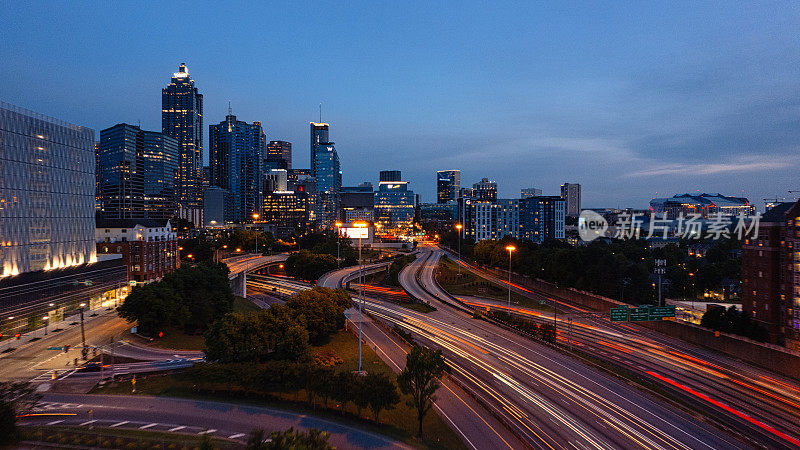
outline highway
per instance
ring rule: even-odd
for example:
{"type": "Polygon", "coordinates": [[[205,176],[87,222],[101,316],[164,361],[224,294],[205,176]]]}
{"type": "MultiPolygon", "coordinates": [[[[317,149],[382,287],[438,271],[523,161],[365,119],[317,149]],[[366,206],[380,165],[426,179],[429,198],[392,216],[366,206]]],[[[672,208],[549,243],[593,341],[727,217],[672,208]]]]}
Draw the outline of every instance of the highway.
{"type": "MultiPolygon", "coordinates": [[[[591,314],[582,308],[555,299],[558,309],[559,342],[617,365],[653,383],[720,422],[748,436],[753,442],[773,447],[800,447],[800,385],[796,381],[718,353],[672,338],[642,327],[623,323],[611,323],[606,315],[591,314]]],[[[511,312],[534,321],[552,323],[554,315],[512,305],[511,312]]],[[[462,297],[463,302],[472,306],[508,310],[504,302],[462,297]]],[[[554,299],[536,293],[513,283],[512,290],[535,300],[553,304],[554,299]]],[[[465,263],[464,268],[506,287],[508,282],[465,263]]]]}
{"type": "Polygon", "coordinates": [[[254,429],[261,428],[268,432],[287,429],[291,427],[305,431],[311,428],[317,428],[332,433],[329,442],[338,448],[368,448],[375,449],[408,448],[408,446],[383,436],[328,420],[272,408],[212,401],[143,396],[103,395],[84,395],[45,393],[34,415],[21,418],[21,425],[53,425],[83,428],[98,427],[132,429],[200,435],[204,434],[246,442],[248,433],[254,429]]]}
{"type": "MultiPolygon", "coordinates": [[[[439,309],[426,315],[375,299],[365,300],[366,310],[386,323],[395,324],[409,331],[420,342],[443,349],[456,377],[497,416],[514,429],[526,446],[537,448],[562,448],[569,445],[579,448],[746,448],[746,445],[682,412],[677,411],[557,351],[455,310],[439,303],[435,296],[423,291],[415,292],[416,276],[432,253],[426,253],[401,273],[401,281],[416,296],[435,305],[439,309]]],[[[501,444],[495,443],[475,448],[502,448],[501,444]]],[[[280,279],[284,287],[292,284],[280,279]]],[[[343,269],[344,274],[354,269],[343,269]]]]}

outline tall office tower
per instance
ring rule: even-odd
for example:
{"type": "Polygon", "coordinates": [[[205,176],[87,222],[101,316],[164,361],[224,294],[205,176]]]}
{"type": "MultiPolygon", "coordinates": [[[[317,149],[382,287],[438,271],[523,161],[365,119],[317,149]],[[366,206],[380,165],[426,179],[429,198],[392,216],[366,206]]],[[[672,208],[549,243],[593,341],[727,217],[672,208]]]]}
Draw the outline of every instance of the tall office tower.
{"type": "Polygon", "coordinates": [[[99,172],[99,185],[100,209],[102,217],[108,219],[128,219],[132,218],[171,219],[176,213],[176,184],[178,173],[178,145],[177,140],[157,132],[145,131],[136,126],[121,123],[100,132],[100,141],[97,147],[97,153],[99,172]]]}
{"type": "Polygon", "coordinates": [[[580,215],[581,207],[581,185],[576,183],[565,183],[561,185],[561,198],[565,199],[565,210],[566,216],[573,217],[577,217],[580,215]]]}
{"type": "Polygon", "coordinates": [[[474,195],[477,200],[482,201],[495,202],[497,199],[497,183],[494,181],[489,181],[488,178],[482,178],[480,182],[473,184],[474,195]]]}
{"type": "Polygon", "coordinates": [[[265,163],[265,170],[277,169],[292,170],[292,146],[291,142],[285,141],[268,141],[265,163]]]}
{"type": "Polygon", "coordinates": [[[379,182],[401,182],[401,171],[397,170],[388,170],[386,171],[380,171],[379,176],[379,182]]]}
{"type": "MultiPolygon", "coordinates": [[[[31,271],[48,270],[96,261],[94,237],[95,219],[94,197],[95,181],[94,130],[68,123],[4,103],[0,103],[0,241],[0,278],[31,271]]],[[[14,300],[13,295],[3,293],[0,298],[14,300]]],[[[33,300],[33,289],[23,299],[33,300]]]]}
{"type": "Polygon", "coordinates": [[[445,170],[437,172],[437,203],[445,203],[451,200],[455,200],[459,195],[461,187],[460,184],[460,170],[445,170]]]}
{"type": "Polygon", "coordinates": [[[249,123],[237,120],[230,110],[225,120],[209,127],[209,137],[211,176],[211,185],[229,190],[233,198],[232,221],[250,222],[254,213],[260,213],[262,204],[263,172],[263,162],[266,151],[266,137],[260,122],[249,123]]]}
{"type": "Polygon", "coordinates": [[[162,133],[178,140],[179,151],[177,195],[178,213],[179,217],[189,220],[198,225],[202,223],[202,193],[201,189],[203,128],[202,120],[203,114],[203,96],[198,91],[189,75],[185,63],[181,63],[178,72],[173,74],[170,84],[162,90],[162,133]]]}
{"type": "Polygon", "coordinates": [[[524,188],[521,190],[521,194],[520,199],[524,199],[532,197],[542,196],[544,194],[543,193],[542,189],[534,188],[524,188]]]}
{"type": "MultiPolygon", "coordinates": [[[[377,192],[375,192],[374,211],[375,217],[385,229],[410,227],[413,223],[415,212],[415,196],[414,192],[408,189],[408,182],[396,180],[392,177],[394,181],[381,181],[377,192]]],[[[388,171],[380,173],[394,172],[399,175],[399,171],[388,171]]]]}
{"type": "Polygon", "coordinates": [[[321,143],[329,143],[329,124],[325,123],[318,123],[310,122],[310,172],[311,176],[316,176],[316,152],[321,143]]]}
{"type": "Polygon", "coordinates": [[[334,223],[339,219],[339,196],[342,185],[342,175],[339,158],[333,142],[326,143],[320,142],[316,149],[314,165],[315,171],[317,200],[316,215],[317,224],[320,229],[332,229],[334,223]]]}

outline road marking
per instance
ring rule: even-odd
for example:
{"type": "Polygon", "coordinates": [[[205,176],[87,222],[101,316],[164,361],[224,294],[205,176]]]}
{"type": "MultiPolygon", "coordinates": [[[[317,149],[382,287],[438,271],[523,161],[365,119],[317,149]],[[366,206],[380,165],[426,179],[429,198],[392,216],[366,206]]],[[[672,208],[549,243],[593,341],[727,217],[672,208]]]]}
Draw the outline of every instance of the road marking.
{"type": "Polygon", "coordinates": [[[212,434],[218,430],[215,429],[209,429],[211,430],[206,430],[198,433],[198,435],[208,434],[212,434]]]}
{"type": "Polygon", "coordinates": [[[179,426],[172,428],[168,430],[168,432],[172,432],[180,430],[186,428],[186,426],[179,426]]]}
{"type": "Polygon", "coordinates": [[[95,420],[86,421],[86,422],[80,424],[80,426],[84,426],[97,422],[96,418],[95,420]]]}
{"type": "Polygon", "coordinates": [[[150,424],[139,427],[139,429],[145,429],[158,425],[158,423],[150,423],[150,424]]]}
{"type": "Polygon", "coordinates": [[[245,433],[239,433],[229,436],[229,439],[236,439],[245,436],[245,433]]]}
{"type": "Polygon", "coordinates": [[[111,427],[116,427],[129,423],[129,421],[123,421],[118,423],[117,423],[110,426],[111,427]]]}
{"type": "Polygon", "coordinates": [[[46,425],[54,425],[62,422],[65,420],[56,420],[54,421],[50,422],[46,425]]]}

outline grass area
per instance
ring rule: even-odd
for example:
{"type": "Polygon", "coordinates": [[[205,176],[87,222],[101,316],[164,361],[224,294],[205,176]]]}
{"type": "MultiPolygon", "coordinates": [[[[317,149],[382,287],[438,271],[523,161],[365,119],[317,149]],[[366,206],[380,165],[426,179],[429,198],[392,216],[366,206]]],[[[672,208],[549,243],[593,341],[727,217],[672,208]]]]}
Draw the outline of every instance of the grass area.
{"type": "Polygon", "coordinates": [[[19,428],[21,440],[52,443],[58,445],[68,445],[86,447],[119,448],[174,449],[189,450],[199,449],[205,443],[215,449],[228,449],[241,448],[241,444],[234,441],[220,438],[191,435],[142,430],[132,430],[113,428],[100,428],[86,429],[51,426],[32,426],[19,428]]]}
{"type": "MultiPolygon", "coordinates": [[[[191,382],[185,379],[179,374],[145,376],[137,377],[136,389],[138,394],[160,396],[169,396],[199,398],[223,401],[232,401],[263,406],[269,406],[325,418],[369,431],[379,433],[420,448],[445,449],[462,449],[466,447],[458,436],[435,411],[429,412],[424,423],[425,438],[423,443],[415,437],[416,429],[416,412],[407,405],[408,396],[401,396],[401,400],[395,409],[381,412],[381,424],[375,424],[372,420],[371,410],[365,409],[360,418],[354,405],[348,403],[343,414],[332,402],[326,410],[320,403],[313,409],[308,408],[303,390],[296,398],[294,393],[275,393],[267,398],[252,394],[233,395],[229,392],[221,392],[216,395],[199,393],[193,390],[191,382]]],[[[332,336],[329,342],[321,346],[312,348],[312,354],[340,358],[342,362],[335,367],[340,371],[358,371],[358,339],[351,333],[344,330],[332,336]]],[[[394,371],[368,346],[363,346],[362,366],[367,372],[384,373],[394,378],[394,371]]],[[[131,394],[131,382],[121,383],[109,383],[104,387],[97,387],[91,392],[107,394],[131,394]]]]}
{"type": "MultiPolygon", "coordinates": [[[[156,347],[168,349],[202,351],[205,347],[204,335],[200,334],[191,335],[183,333],[181,329],[169,328],[164,331],[164,336],[160,338],[156,338],[146,344],[156,347]]],[[[237,296],[234,298],[233,309],[234,312],[245,313],[253,312],[261,309],[247,298],[237,296]]]]}
{"type": "MultiPolygon", "coordinates": [[[[451,294],[457,296],[472,296],[501,301],[508,301],[508,286],[498,284],[477,275],[462,267],[461,274],[459,278],[457,263],[446,257],[440,259],[438,268],[440,272],[437,280],[442,287],[451,294]]],[[[512,291],[511,296],[511,302],[520,306],[541,311],[552,312],[552,307],[548,304],[543,305],[537,300],[532,299],[512,291]]]]}

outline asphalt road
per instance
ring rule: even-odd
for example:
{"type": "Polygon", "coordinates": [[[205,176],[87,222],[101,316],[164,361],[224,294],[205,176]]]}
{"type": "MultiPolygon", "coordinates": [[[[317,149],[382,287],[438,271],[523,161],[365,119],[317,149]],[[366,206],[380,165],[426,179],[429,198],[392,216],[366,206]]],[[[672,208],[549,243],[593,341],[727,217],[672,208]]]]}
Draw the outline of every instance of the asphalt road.
{"type": "Polygon", "coordinates": [[[389,449],[409,447],[384,436],[328,420],[276,409],[221,402],[142,396],[52,394],[46,392],[36,413],[41,415],[23,417],[21,425],[38,424],[83,427],[109,427],[192,434],[204,434],[244,441],[250,431],[260,428],[266,431],[284,430],[290,427],[305,431],[312,428],[317,428],[331,433],[329,442],[339,448],[389,449]]]}
{"type": "MultiPolygon", "coordinates": [[[[587,314],[586,310],[531,291],[512,283],[511,290],[535,300],[558,305],[557,318],[560,342],[571,344],[577,349],[614,363],[649,380],[747,436],[755,443],[762,443],[770,447],[800,447],[800,384],[787,378],[716,352],[672,338],[636,325],[610,322],[606,314],[587,314]]],[[[554,315],[512,305],[510,312],[536,321],[552,323],[554,315]]],[[[495,309],[508,310],[504,302],[472,298],[461,299],[475,306],[488,306],[495,309]]],[[[496,283],[507,286],[507,281],[487,272],[466,264],[463,269],[472,271],[496,283]]]]}

